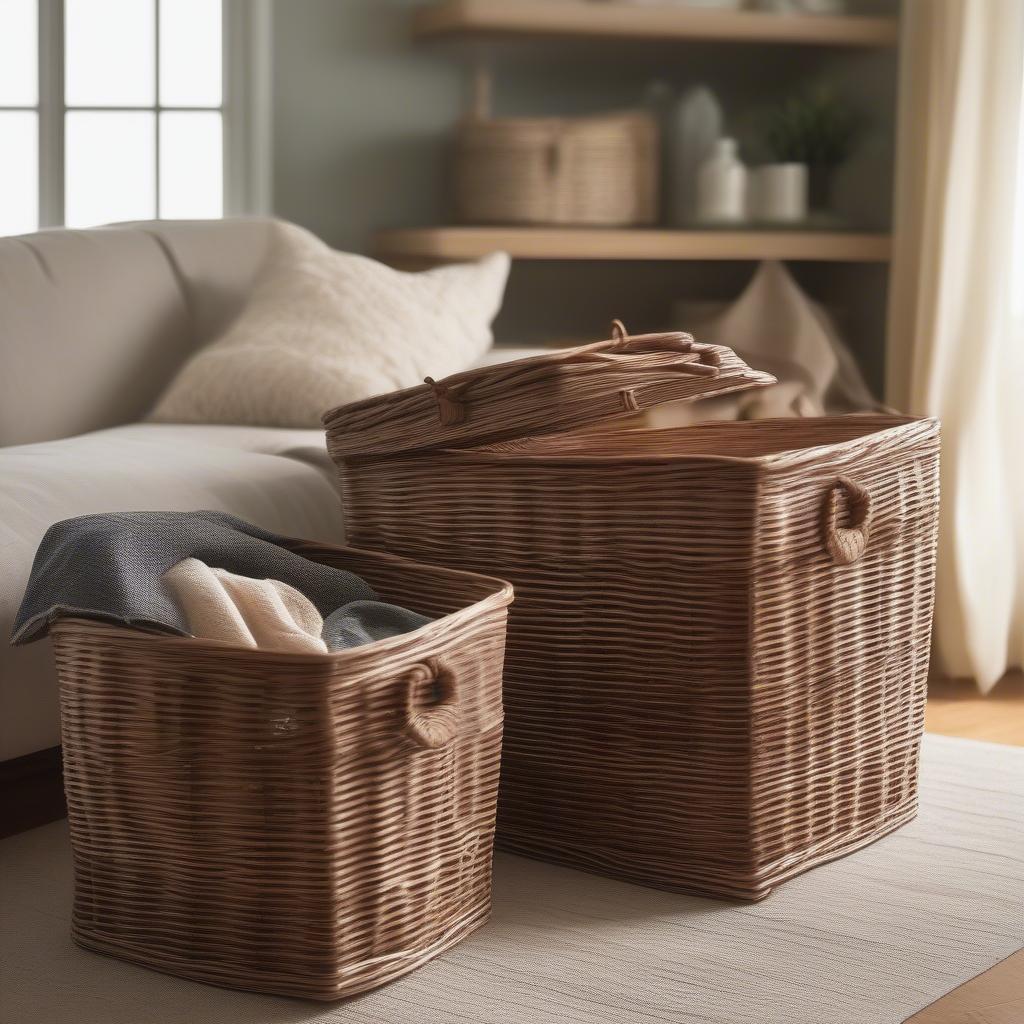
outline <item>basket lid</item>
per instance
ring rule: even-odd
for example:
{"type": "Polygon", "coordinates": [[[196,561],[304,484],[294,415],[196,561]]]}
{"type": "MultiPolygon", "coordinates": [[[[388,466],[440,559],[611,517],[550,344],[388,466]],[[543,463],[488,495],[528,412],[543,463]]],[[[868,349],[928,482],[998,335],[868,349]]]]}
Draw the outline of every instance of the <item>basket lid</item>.
{"type": "Polygon", "coordinates": [[[696,400],[775,383],[773,375],[752,369],[728,347],[697,343],[688,333],[676,332],[629,336],[620,321],[613,321],[613,337],[605,341],[454,374],[438,382],[428,377],[423,385],[335,408],[323,415],[331,456],[377,455],[433,448],[458,448],[562,432],[631,415],[666,402],[696,400]]]}

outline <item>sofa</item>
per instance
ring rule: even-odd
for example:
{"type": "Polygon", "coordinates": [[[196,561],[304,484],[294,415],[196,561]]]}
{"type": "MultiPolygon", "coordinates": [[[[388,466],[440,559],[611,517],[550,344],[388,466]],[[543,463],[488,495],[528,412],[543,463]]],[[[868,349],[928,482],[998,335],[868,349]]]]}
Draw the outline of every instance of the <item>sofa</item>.
{"type": "MultiPolygon", "coordinates": [[[[211,508],[231,512],[275,532],[338,543],[345,539],[334,478],[321,431],[214,425],[181,425],[145,422],[146,413],[187,356],[212,339],[237,315],[268,254],[272,220],[254,218],[189,222],[145,222],[86,230],[55,230],[0,240],[0,636],[0,762],[59,744],[58,690],[48,641],[12,649],[6,644],[40,538],[52,523],[75,515],[118,510],[211,508]]],[[[520,355],[523,351],[494,349],[486,363],[520,355]]]]}

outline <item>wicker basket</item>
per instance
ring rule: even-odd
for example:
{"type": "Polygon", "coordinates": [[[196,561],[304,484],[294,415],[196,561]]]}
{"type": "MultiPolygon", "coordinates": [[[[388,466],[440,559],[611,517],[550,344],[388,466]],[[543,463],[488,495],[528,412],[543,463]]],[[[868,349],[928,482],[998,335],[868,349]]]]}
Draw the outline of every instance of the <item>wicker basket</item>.
{"type": "Polygon", "coordinates": [[[712,423],[680,429],[569,431],[660,404],[773,383],[773,377],[751,370],[727,348],[695,344],[684,334],[630,337],[456,375],[445,381],[365,401],[328,413],[329,448],[344,480],[347,527],[360,544],[463,568],[486,569],[514,582],[518,599],[510,621],[505,683],[506,724],[497,841],[506,849],[659,887],[755,900],[792,875],[868,843],[914,817],[930,637],[937,516],[938,423],[886,415],[712,423]]]}
{"type": "Polygon", "coordinates": [[[61,689],[63,756],[75,869],[73,935],[78,944],[176,975],[234,988],[328,1000],[383,984],[425,963],[479,927],[489,915],[491,855],[502,727],[501,676],[509,586],[493,579],[419,565],[393,556],[294,542],[294,551],[359,572],[385,597],[439,618],[419,630],[337,654],[303,655],[233,648],[227,644],[143,633],[84,620],[62,619],[53,629],[61,689]]]}
{"type": "Polygon", "coordinates": [[[542,118],[466,119],[457,130],[454,158],[454,201],[457,220],[479,224],[651,225],[657,218],[658,165],[658,137],[656,124],[650,115],[638,112],[573,119],[542,118]]]}

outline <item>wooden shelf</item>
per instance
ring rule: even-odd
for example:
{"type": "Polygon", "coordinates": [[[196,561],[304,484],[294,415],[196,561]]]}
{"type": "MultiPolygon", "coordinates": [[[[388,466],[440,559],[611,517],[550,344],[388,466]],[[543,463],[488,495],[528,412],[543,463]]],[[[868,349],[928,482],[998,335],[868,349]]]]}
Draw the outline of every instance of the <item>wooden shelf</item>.
{"type": "Polygon", "coordinates": [[[517,259],[580,260],[756,260],[771,259],[811,261],[883,262],[889,260],[891,247],[889,235],[832,231],[772,231],[740,230],[696,231],[649,229],[467,227],[434,227],[383,231],[375,236],[375,252],[385,258],[436,261],[466,260],[502,249],[517,259]]]}
{"type": "Polygon", "coordinates": [[[855,47],[885,47],[897,44],[899,31],[897,18],[871,16],[776,14],[771,12],[714,10],[687,7],[680,5],[639,5],[587,0],[443,0],[419,9],[414,16],[413,31],[420,38],[457,37],[533,37],[659,41],[699,40],[744,43],[768,43],[855,47]]]}

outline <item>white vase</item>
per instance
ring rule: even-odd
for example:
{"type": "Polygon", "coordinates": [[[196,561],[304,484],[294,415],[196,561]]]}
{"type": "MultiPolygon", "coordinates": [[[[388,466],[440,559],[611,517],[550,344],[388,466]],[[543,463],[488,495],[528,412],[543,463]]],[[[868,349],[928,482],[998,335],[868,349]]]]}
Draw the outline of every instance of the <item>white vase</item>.
{"type": "Polygon", "coordinates": [[[754,171],[751,200],[751,208],[755,220],[774,223],[792,223],[806,220],[808,212],[808,167],[803,163],[777,163],[763,166],[754,171]]]}
{"type": "Polygon", "coordinates": [[[731,138],[722,138],[717,141],[711,155],[700,167],[697,183],[697,220],[702,223],[721,224],[741,222],[746,219],[747,172],[742,162],[738,159],[736,140],[731,138]]]}
{"type": "Polygon", "coordinates": [[[670,223],[681,227],[696,220],[697,176],[701,165],[710,155],[722,132],[723,117],[721,107],[713,92],[705,86],[698,86],[685,92],[671,111],[667,124],[668,178],[666,191],[668,202],[670,223]]]}

